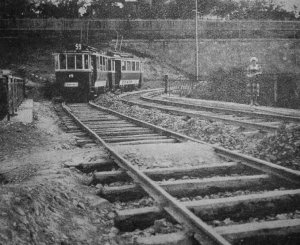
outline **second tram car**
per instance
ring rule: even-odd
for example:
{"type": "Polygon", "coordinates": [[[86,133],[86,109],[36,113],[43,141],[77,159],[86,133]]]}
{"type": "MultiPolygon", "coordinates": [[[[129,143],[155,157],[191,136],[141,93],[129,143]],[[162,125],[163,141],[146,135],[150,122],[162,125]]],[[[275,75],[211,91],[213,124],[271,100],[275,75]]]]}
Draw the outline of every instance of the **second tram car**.
{"type": "Polygon", "coordinates": [[[94,48],[76,43],[75,49],[54,54],[55,63],[56,85],[60,93],[67,102],[86,102],[98,95],[108,90],[114,90],[118,89],[125,90],[131,90],[136,87],[140,87],[142,82],[142,65],[140,60],[128,54],[113,52],[109,52],[105,53],[94,48]]]}
{"type": "Polygon", "coordinates": [[[110,85],[110,89],[114,90],[114,89],[118,88],[122,90],[132,90],[137,87],[140,88],[143,80],[142,65],[141,61],[130,54],[117,52],[108,52],[111,61],[114,66],[112,77],[110,85]]]}

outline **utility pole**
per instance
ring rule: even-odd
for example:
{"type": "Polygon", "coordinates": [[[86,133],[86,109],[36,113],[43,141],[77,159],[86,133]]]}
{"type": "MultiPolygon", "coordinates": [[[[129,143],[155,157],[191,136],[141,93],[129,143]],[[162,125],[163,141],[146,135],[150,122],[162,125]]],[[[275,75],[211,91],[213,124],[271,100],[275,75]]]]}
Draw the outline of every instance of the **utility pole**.
{"type": "Polygon", "coordinates": [[[195,5],[196,11],[195,9],[196,17],[195,15],[196,19],[195,17],[196,24],[195,22],[196,30],[196,34],[195,32],[196,36],[195,35],[196,43],[196,81],[198,81],[199,73],[199,65],[198,50],[199,52],[198,43],[198,5],[197,0],[195,0],[195,5]]]}

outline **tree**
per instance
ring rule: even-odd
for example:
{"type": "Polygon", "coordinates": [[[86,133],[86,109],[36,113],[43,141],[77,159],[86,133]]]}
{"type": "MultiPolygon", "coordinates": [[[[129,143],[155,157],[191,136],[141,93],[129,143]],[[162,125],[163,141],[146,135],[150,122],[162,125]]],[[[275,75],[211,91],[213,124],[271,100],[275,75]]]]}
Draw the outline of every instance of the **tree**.
{"type": "Polygon", "coordinates": [[[148,19],[152,18],[151,7],[149,3],[150,2],[142,1],[141,1],[138,6],[137,15],[138,18],[144,19],[148,19]]]}
{"type": "MultiPolygon", "coordinates": [[[[195,18],[195,0],[152,0],[152,5],[150,5],[148,0],[139,0],[136,9],[132,10],[130,3],[126,3],[125,0],[0,0],[0,17],[5,18],[33,18],[37,17],[48,18],[52,17],[57,18],[76,18],[80,17],[105,19],[108,18],[128,18],[129,14],[133,18],[162,19],[166,18],[177,19],[188,19],[195,18]]],[[[272,0],[197,0],[199,16],[212,15],[216,15],[222,17],[230,16],[230,19],[262,19],[285,20],[294,20],[299,19],[299,12],[296,7],[290,11],[284,9],[282,5],[278,4],[272,0]]]]}
{"type": "Polygon", "coordinates": [[[84,15],[87,17],[99,18],[103,19],[110,18],[127,18],[127,17],[129,13],[126,13],[126,11],[124,7],[123,1],[119,0],[93,0],[87,9],[87,13],[84,15]]]}
{"type": "Polygon", "coordinates": [[[231,15],[229,14],[231,14],[238,9],[238,3],[236,1],[232,0],[228,0],[226,1],[219,1],[219,2],[216,6],[214,13],[216,15],[222,17],[226,17],[231,15]]]}
{"type": "Polygon", "coordinates": [[[167,5],[163,2],[165,1],[158,0],[154,0],[152,1],[152,5],[151,12],[152,18],[156,19],[160,18],[158,19],[163,19],[167,17],[167,9],[166,11],[167,5]]]}
{"type": "Polygon", "coordinates": [[[295,14],[293,11],[288,11],[280,4],[275,3],[273,0],[241,0],[236,7],[237,8],[230,13],[232,19],[262,19],[285,20],[294,20],[296,19],[295,14]]]}
{"type": "MultiPolygon", "coordinates": [[[[199,0],[197,1],[198,5],[198,12],[200,17],[206,15],[211,14],[215,14],[223,16],[226,16],[229,12],[233,10],[235,5],[237,3],[231,0],[199,0]]],[[[194,18],[195,14],[194,9],[195,11],[195,0],[177,0],[170,2],[168,6],[166,7],[168,12],[168,17],[173,18],[184,18],[182,19],[194,18]]]]}
{"type": "Polygon", "coordinates": [[[59,18],[59,10],[57,5],[53,4],[53,2],[48,0],[49,1],[43,1],[39,3],[37,3],[36,8],[36,13],[37,17],[41,18],[45,18],[54,17],[59,18]]]}
{"type": "Polygon", "coordinates": [[[4,2],[1,3],[1,17],[4,18],[11,18],[15,19],[17,18],[34,17],[35,15],[35,3],[31,0],[0,0],[4,2]]]}
{"type": "Polygon", "coordinates": [[[85,0],[36,0],[35,7],[36,18],[37,17],[48,18],[52,17],[57,18],[77,18],[81,16],[80,9],[89,1],[85,0]]]}

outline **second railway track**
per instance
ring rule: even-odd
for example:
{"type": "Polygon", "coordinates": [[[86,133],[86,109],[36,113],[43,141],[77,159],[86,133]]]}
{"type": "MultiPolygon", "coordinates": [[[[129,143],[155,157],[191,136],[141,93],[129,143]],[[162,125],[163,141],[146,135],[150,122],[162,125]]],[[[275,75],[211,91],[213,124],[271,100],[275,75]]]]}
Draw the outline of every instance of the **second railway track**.
{"type": "Polygon", "coordinates": [[[278,130],[280,126],[285,125],[287,126],[300,125],[300,116],[296,115],[287,115],[271,112],[259,110],[246,110],[235,108],[230,109],[211,105],[199,105],[195,103],[190,103],[166,97],[160,97],[161,92],[154,91],[150,92],[146,91],[142,92],[128,94],[122,97],[122,101],[131,105],[135,105],[150,109],[156,109],[170,113],[189,116],[192,117],[196,117],[208,120],[217,121],[222,121],[225,123],[234,125],[252,130],[259,130],[267,132],[274,132],[278,130]]]}
{"type": "MultiPolygon", "coordinates": [[[[167,244],[194,244],[222,244],[281,244],[287,241],[291,244],[296,244],[300,236],[300,172],[288,169],[277,165],[206,144],[188,137],[126,116],[111,110],[92,104],[71,104],[62,106],[72,120],[66,118],[66,125],[72,133],[79,136],[88,135],[106,148],[111,157],[109,161],[90,164],[94,166],[88,171],[98,170],[93,175],[92,185],[101,183],[102,187],[97,194],[113,202],[120,202],[127,203],[147,197],[153,200],[137,208],[133,205],[128,205],[116,211],[115,224],[121,232],[133,232],[136,228],[140,230],[133,244],[159,244],[163,241],[167,244]],[[203,164],[198,164],[184,167],[172,166],[168,168],[139,168],[129,161],[125,159],[121,152],[116,149],[120,147],[140,147],[158,144],[160,149],[178,149],[191,147],[189,141],[195,141],[193,146],[202,150],[196,150],[199,157],[207,155],[209,151],[213,152],[215,161],[203,164]],[[158,221],[163,218],[174,224],[174,228],[167,232],[157,228],[158,221]],[[145,235],[144,230],[152,226],[151,236],[145,235]],[[203,151],[204,144],[207,151],[203,151]]],[[[86,138],[86,143],[93,144],[86,138]]]]}

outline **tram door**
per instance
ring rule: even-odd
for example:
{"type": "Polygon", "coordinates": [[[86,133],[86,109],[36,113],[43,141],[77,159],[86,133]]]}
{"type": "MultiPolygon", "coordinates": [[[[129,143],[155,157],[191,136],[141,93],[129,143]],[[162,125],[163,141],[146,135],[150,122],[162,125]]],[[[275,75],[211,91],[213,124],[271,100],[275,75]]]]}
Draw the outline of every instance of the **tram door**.
{"type": "Polygon", "coordinates": [[[115,60],[115,82],[119,87],[119,85],[121,78],[121,60],[115,60]]]}
{"type": "Polygon", "coordinates": [[[90,56],[91,58],[91,76],[89,80],[88,88],[87,93],[87,102],[91,97],[92,99],[95,92],[95,82],[97,79],[97,60],[96,55],[92,55],[90,56]]]}
{"type": "Polygon", "coordinates": [[[91,61],[92,77],[90,87],[90,89],[92,84],[94,87],[94,84],[97,79],[97,66],[96,57],[97,56],[93,55],[91,57],[91,61]]]}
{"type": "Polygon", "coordinates": [[[113,62],[115,61],[108,59],[108,73],[109,89],[110,89],[114,90],[115,88],[115,77],[113,73],[114,72],[113,67],[113,62]]]}

